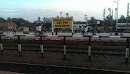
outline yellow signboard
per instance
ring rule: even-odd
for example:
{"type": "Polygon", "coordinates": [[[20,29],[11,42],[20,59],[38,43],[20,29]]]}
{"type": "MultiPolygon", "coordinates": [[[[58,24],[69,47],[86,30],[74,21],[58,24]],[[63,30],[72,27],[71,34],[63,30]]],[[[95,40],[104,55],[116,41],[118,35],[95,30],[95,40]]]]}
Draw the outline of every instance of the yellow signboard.
{"type": "Polygon", "coordinates": [[[72,28],[72,17],[62,17],[60,18],[53,18],[53,28],[72,28]]]}

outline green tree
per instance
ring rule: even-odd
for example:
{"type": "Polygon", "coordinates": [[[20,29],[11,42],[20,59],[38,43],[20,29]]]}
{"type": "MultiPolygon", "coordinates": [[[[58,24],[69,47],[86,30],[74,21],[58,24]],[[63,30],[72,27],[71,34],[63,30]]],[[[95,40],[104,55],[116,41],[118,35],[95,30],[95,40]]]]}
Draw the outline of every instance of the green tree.
{"type": "Polygon", "coordinates": [[[18,26],[22,26],[31,24],[32,23],[27,20],[22,19],[24,18],[12,18],[12,22],[17,24],[18,26]]]}
{"type": "Polygon", "coordinates": [[[128,16],[128,23],[130,23],[130,16],[128,16]]]}
{"type": "Polygon", "coordinates": [[[6,23],[6,20],[4,18],[0,17],[0,23],[6,23]]]}
{"type": "Polygon", "coordinates": [[[45,22],[43,26],[47,28],[47,29],[51,28],[52,24],[49,22],[46,23],[45,22]]]}
{"type": "Polygon", "coordinates": [[[96,19],[94,17],[90,17],[92,18],[87,22],[93,27],[95,27],[96,23],[96,19]]]}
{"type": "MultiPolygon", "coordinates": [[[[113,24],[113,20],[112,16],[109,15],[105,18],[104,23],[104,30],[107,31],[111,31],[113,30],[108,28],[110,27],[112,27],[115,26],[113,24]]],[[[113,28],[113,29],[114,29],[115,28],[113,28]]]]}
{"type": "Polygon", "coordinates": [[[118,21],[120,23],[126,23],[126,19],[123,14],[122,16],[121,14],[121,16],[118,21]]]}

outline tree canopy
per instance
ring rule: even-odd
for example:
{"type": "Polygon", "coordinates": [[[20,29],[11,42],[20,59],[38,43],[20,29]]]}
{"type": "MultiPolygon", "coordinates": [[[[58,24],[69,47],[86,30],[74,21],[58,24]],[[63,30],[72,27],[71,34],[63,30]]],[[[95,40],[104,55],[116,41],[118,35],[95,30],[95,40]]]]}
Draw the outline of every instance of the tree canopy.
{"type": "Polygon", "coordinates": [[[32,23],[27,20],[22,19],[24,18],[12,18],[8,17],[6,21],[4,18],[0,17],[0,23],[16,23],[18,26],[31,24],[32,23]]]}
{"type": "Polygon", "coordinates": [[[6,20],[4,18],[0,17],[0,23],[6,23],[6,20]]]}
{"type": "Polygon", "coordinates": [[[120,22],[118,23],[126,23],[126,19],[123,14],[122,16],[121,14],[121,16],[118,21],[120,22]]]}
{"type": "MultiPolygon", "coordinates": [[[[110,27],[115,26],[116,22],[117,21],[112,19],[114,18],[110,15],[108,16],[106,16],[104,21],[100,20],[96,19],[95,17],[91,17],[89,21],[88,19],[88,24],[93,27],[97,26],[97,23],[97,21],[101,21],[100,25],[98,25],[99,26],[101,26],[99,27],[103,26],[103,22],[104,22],[104,26],[107,28],[110,27]]],[[[15,23],[19,26],[29,25],[33,24],[37,24],[37,22],[36,21],[32,23],[27,20],[26,20],[22,18],[13,18],[7,17],[9,18],[5,19],[1,17],[0,18],[0,23],[15,23]]],[[[122,14],[118,20],[118,23],[126,23],[126,17],[123,15],[122,14]]],[[[42,21],[40,22],[44,24],[44,26],[46,26],[47,28],[51,27],[51,23],[47,22],[47,23],[42,22],[42,21]]],[[[128,16],[128,21],[130,24],[130,16],[128,16]]]]}
{"type": "Polygon", "coordinates": [[[93,17],[90,18],[92,19],[88,20],[88,22],[93,28],[96,24],[96,19],[93,17]]]}

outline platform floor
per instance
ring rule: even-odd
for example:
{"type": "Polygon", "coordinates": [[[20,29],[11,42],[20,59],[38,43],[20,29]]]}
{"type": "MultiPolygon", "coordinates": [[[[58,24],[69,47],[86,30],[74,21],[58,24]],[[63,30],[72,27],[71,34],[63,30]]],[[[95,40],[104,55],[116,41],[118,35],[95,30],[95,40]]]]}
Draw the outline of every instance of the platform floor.
{"type": "MultiPolygon", "coordinates": [[[[96,35],[94,36],[115,36],[114,32],[112,35],[109,34],[111,33],[96,33],[96,35]]],[[[30,32],[29,34],[23,34],[23,32],[17,32],[16,35],[22,35],[31,36],[35,36],[34,32],[30,32]]],[[[72,33],[64,33],[58,32],[58,35],[72,35],[72,33]]],[[[13,35],[13,32],[4,32],[4,35],[11,35],[9,36],[13,35]]],[[[123,33],[123,36],[130,36],[130,33],[123,33]]],[[[44,35],[52,35],[52,33],[50,32],[46,32],[48,33],[44,33],[44,35]]],[[[74,35],[81,36],[82,36],[81,33],[74,33],[74,35]]],[[[89,32],[88,35],[92,35],[93,34],[89,32]]],[[[120,36],[120,35],[121,34],[117,35],[120,36]]],[[[54,34],[55,36],[55,33],[54,34]]]]}
{"type": "Polygon", "coordinates": [[[2,71],[0,71],[0,74],[23,74],[25,73],[20,73],[14,72],[2,71]]]}

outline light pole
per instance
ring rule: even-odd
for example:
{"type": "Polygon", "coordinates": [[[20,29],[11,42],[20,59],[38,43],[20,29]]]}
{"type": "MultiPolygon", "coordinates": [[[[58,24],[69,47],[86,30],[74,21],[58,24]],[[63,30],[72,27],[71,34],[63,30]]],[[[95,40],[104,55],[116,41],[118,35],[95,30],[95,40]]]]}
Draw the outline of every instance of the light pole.
{"type": "Polygon", "coordinates": [[[112,2],[117,3],[117,13],[116,24],[116,30],[117,32],[117,28],[118,18],[118,5],[120,0],[116,2],[114,1],[112,2]]]}

